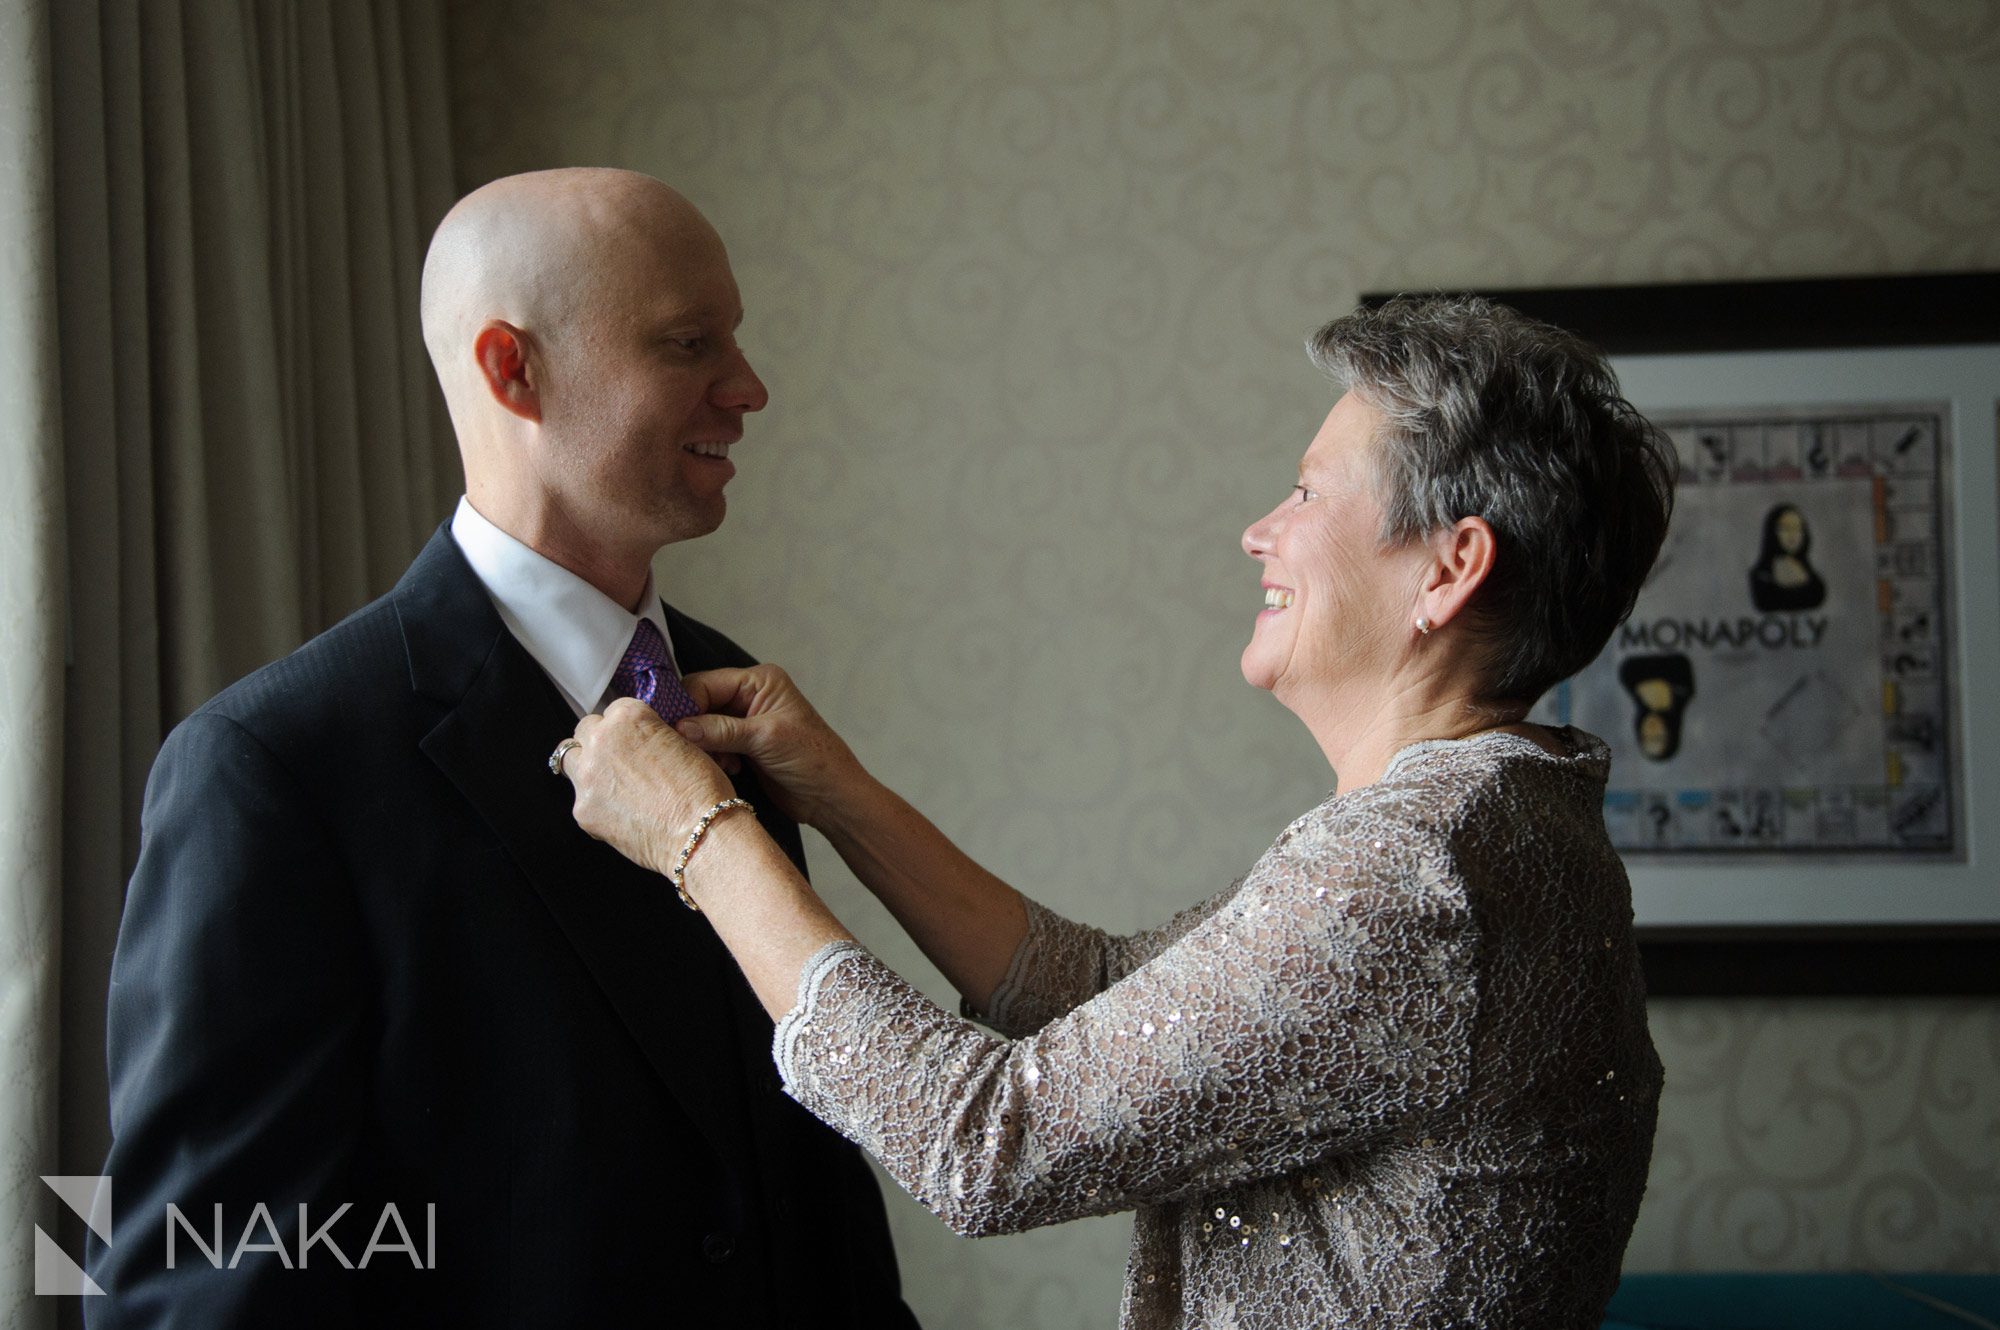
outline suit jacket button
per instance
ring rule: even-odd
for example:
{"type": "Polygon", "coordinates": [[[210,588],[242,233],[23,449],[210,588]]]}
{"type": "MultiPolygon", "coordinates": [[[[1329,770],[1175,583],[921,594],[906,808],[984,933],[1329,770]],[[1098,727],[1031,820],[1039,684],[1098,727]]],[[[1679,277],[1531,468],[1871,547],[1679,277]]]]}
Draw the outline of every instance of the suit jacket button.
{"type": "Polygon", "coordinates": [[[720,1232],[711,1232],[702,1239],[701,1248],[704,1257],[712,1264],[722,1264],[733,1256],[735,1248],[732,1240],[727,1234],[720,1232]]]}

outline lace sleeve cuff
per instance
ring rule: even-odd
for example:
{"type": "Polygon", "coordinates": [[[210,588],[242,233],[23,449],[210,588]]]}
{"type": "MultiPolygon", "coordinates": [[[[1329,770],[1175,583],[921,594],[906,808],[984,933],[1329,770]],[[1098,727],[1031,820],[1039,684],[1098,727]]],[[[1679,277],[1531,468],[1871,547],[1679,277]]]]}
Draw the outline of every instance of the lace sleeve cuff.
{"type": "Polygon", "coordinates": [[[1029,898],[1022,897],[1029,924],[1007,970],[988,1000],[987,1011],[979,1011],[969,1001],[961,1004],[961,1013],[1011,1038],[1024,1038],[1098,994],[1106,987],[1104,964],[1110,938],[1100,930],[1064,918],[1029,898]]]}
{"type": "Polygon", "coordinates": [[[969,1001],[963,1005],[966,1013],[1003,1032],[1013,1029],[1012,1010],[1031,966],[1030,958],[1038,950],[1038,934],[1048,931],[1042,919],[1050,914],[1046,909],[1023,897],[1028,917],[1028,925],[1010,960],[1009,967],[990,995],[987,1011],[983,1013],[973,1010],[969,1001]]]}
{"type": "Polygon", "coordinates": [[[819,991],[825,979],[844,961],[870,956],[865,948],[851,938],[830,942],[813,955],[801,969],[794,1007],[777,1022],[774,1031],[774,1058],[783,1083],[789,1093],[793,1093],[797,1082],[795,1052],[798,1040],[812,1020],[818,1004],[819,991]]]}

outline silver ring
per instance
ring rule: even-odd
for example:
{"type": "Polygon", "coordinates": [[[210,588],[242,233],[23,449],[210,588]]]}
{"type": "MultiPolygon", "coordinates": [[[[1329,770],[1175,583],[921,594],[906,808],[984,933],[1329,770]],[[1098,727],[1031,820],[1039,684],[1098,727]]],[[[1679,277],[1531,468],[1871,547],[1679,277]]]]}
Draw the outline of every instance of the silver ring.
{"type": "Polygon", "coordinates": [[[563,775],[564,760],[570,751],[581,746],[580,741],[573,736],[564,738],[555,748],[549,757],[547,765],[551,774],[559,777],[563,775]]]}

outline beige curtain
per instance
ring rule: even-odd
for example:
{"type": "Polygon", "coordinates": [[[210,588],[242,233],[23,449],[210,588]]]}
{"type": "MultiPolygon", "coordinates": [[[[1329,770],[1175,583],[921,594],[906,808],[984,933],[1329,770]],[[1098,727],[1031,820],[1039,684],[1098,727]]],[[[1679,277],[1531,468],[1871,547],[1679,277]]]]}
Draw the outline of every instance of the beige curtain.
{"type": "Polygon", "coordinates": [[[34,1325],[32,1225],[52,1217],[36,1175],[53,1171],[57,1013],[63,680],[62,601],[63,492],[58,411],[53,225],[49,168],[51,115],[46,21],[31,9],[0,5],[0,289],[0,564],[0,1325],[34,1325]]]}
{"type": "MultiPolygon", "coordinates": [[[[442,21],[437,0],[2,0],[5,291],[0,291],[0,503],[0,563],[0,785],[0,1205],[0,1324],[42,1325],[53,1304],[31,1298],[31,1219],[51,1214],[36,1174],[97,1172],[108,1140],[102,1034],[104,992],[145,777],[164,731],[216,690],[385,590],[452,503],[460,483],[417,330],[417,281],[424,240],[452,197],[442,21]]],[[[81,1251],[80,1226],[68,1223],[66,1249],[81,1251]]]]}

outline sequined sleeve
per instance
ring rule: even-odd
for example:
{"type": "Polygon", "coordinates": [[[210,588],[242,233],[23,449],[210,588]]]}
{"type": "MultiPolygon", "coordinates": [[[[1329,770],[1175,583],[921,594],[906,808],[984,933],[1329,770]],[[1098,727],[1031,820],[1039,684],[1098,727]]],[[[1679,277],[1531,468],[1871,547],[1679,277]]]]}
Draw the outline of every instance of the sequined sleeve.
{"type": "Polygon", "coordinates": [[[1024,1037],[1093,997],[1158,954],[1220,908],[1240,889],[1241,883],[1177,914],[1165,924],[1124,937],[1068,919],[1023,896],[1029,924],[1007,970],[982,1012],[966,1002],[961,1014],[979,1020],[1010,1037],[1024,1037]]]}
{"type": "MultiPolygon", "coordinates": [[[[1289,1171],[1334,1152],[1359,1148],[1441,1109],[1464,1089],[1476,996],[1471,913],[1451,877],[1418,860],[1429,851],[1413,840],[1386,856],[1330,823],[1274,848],[1243,883],[1149,961],[1024,1039],[1002,1039],[940,1009],[855,943],[825,949],[801,974],[799,1004],[778,1023],[775,1054],[788,1091],[806,1107],[870,1151],[901,1184],[960,1234],[1011,1232],[1289,1171]]],[[[1098,947],[1100,975],[1112,952],[1098,947]]]]}

